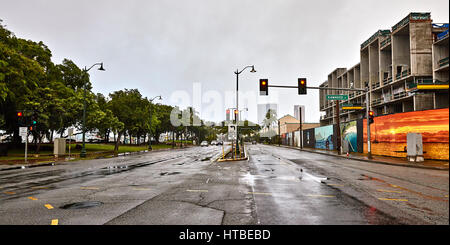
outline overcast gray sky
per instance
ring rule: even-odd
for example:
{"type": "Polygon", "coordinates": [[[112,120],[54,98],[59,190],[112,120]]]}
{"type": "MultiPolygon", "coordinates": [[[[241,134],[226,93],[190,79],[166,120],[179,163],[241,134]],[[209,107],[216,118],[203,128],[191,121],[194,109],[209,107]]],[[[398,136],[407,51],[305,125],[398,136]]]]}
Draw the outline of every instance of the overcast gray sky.
{"type": "MultiPolygon", "coordinates": [[[[269,78],[269,84],[295,85],[298,77],[308,77],[308,86],[316,86],[326,80],[329,73],[337,67],[349,68],[359,62],[359,45],[380,29],[389,29],[411,12],[430,12],[434,23],[449,23],[449,0],[317,0],[311,1],[289,0],[130,0],[126,1],[100,0],[0,0],[0,18],[5,26],[19,37],[44,42],[53,51],[53,61],[60,64],[64,58],[72,59],[79,67],[89,66],[97,62],[104,62],[106,72],[90,71],[94,91],[105,94],[125,88],[138,88],[144,96],[151,97],[162,94],[164,104],[184,106],[195,104],[194,84],[210,97],[224,97],[228,93],[234,96],[236,79],[234,71],[253,64],[258,73],[243,72],[240,76],[239,89],[248,95],[254,92],[254,96],[239,102],[239,106],[250,108],[243,116],[256,122],[257,103],[274,102],[279,104],[279,115],[293,114],[293,104],[306,105],[306,122],[319,122],[319,109],[318,92],[309,90],[307,96],[299,96],[296,89],[269,89],[269,99],[257,96],[259,78],[269,78]],[[184,92],[191,96],[187,101],[177,100],[184,92]]],[[[221,102],[211,106],[206,98],[200,106],[216,113],[202,112],[202,118],[218,122],[225,118],[225,107],[234,107],[234,98],[221,98],[221,102]]]]}

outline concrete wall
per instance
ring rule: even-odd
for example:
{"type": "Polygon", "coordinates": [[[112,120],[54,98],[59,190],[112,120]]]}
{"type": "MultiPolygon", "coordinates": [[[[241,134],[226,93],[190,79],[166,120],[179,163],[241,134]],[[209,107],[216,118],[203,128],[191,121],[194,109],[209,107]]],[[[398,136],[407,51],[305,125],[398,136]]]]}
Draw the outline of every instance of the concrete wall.
{"type": "Polygon", "coordinates": [[[414,98],[414,111],[418,111],[434,109],[434,106],[433,93],[416,93],[413,98],[414,98]]]}
{"type": "Polygon", "coordinates": [[[410,29],[410,50],[411,56],[410,60],[411,64],[411,74],[417,76],[432,76],[432,45],[433,41],[432,34],[432,28],[431,21],[423,22],[413,22],[411,21],[409,25],[410,29]]]}
{"type": "Polygon", "coordinates": [[[378,83],[380,78],[379,73],[379,48],[378,41],[376,41],[369,45],[369,86],[372,86],[372,84],[378,83]]]}
{"type": "Polygon", "coordinates": [[[391,48],[387,48],[383,50],[380,50],[379,53],[379,61],[380,77],[380,81],[383,81],[385,77],[384,73],[386,72],[388,73],[388,77],[392,77],[392,61],[391,48]]]}
{"type": "Polygon", "coordinates": [[[405,32],[407,33],[396,33],[392,35],[392,65],[393,65],[392,69],[393,79],[396,80],[396,76],[398,72],[397,67],[400,66],[406,66],[407,68],[411,67],[410,62],[410,50],[409,35],[409,31],[405,32]]]}
{"type": "Polygon", "coordinates": [[[364,87],[362,83],[361,82],[361,74],[360,65],[358,65],[354,67],[354,74],[355,88],[362,88],[364,87]]]}
{"type": "Polygon", "coordinates": [[[361,81],[360,81],[362,89],[363,88],[365,88],[365,83],[368,83],[369,81],[369,52],[368,48],[364,48],[366,49],[361,50],[360,57],[360,77],[361,81]]]}

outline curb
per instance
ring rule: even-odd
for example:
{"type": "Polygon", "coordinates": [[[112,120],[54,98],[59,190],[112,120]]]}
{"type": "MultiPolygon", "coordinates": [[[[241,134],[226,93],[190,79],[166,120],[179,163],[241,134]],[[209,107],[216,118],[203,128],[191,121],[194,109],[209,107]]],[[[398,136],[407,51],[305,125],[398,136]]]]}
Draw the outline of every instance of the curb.
{"type": "Polygon", "coordinates": [[[274,146],[287,148],[291,149],[295,149],[300,151],[304,151],[312,153],[320,154],[324,155],[337,157],[354,160],[361,161],[370,162],[375,163],[388,165],[415,168],[427,169],[440,170],[448,171],[449,169],[448,167],[446,168],[435,167],[418,165],[409,165],[390,163],[377,160],[362,159],[340,155],[328,154],[328,153],[312,151],[288,146],[282,146],[274,145],[274,146]]]}
{"type": "MultiPolygon", "coordinates": [[[[21,169],[38,167],[45,166],[52,166],[63,163],[65,163],[68,161],[50,161],[52,162],[48,162],[37,164],[23,164],[8,168],[1,168],[0,166],[0,171],[5,171],[10,170],[21,169]]],[[[144,151],[130,152],[125,152],[121,153],[116,156],[112,156],[112,158],[125,156],[142,154],[154,152],[165,151],[173,150],[178,149],[184,149],[190,147],[188,146],[189,147],[177,148],[173,148],[175,149],[170,148],[166,148],[154,150],[149,151],[149,150],[144,151]]],[[[75,161],[81,161],[84,159],[79,159],[75,161]]],[[[92,160],[94,159],[90,159],[88,160],[92,160]]]]}

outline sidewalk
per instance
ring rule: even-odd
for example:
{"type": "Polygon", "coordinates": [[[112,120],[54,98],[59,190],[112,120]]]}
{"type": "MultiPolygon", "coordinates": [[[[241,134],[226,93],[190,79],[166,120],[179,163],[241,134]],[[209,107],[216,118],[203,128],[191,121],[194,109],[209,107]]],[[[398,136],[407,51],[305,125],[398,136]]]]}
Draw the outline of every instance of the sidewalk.
{"type": "Polygon", "coordinates": [[[281,145],[280,147],[295,149],[315,153],[345,158],[354,160],[358,160],[382,164],[401,166],[408,167],[421,168],[428,169],[445,170],[449,170],[449,161],[431,160],[426,160],[422,162],[408,162],[406,159],[402,158],[372,155],[372,159],[368,159],[368,158],[365,154],[353,152],[349,154],[349,157],[346,156],[346,154],[338,155],[336,151],[324,150],[320,149],[306,148],[301,149],[297,147],[281,145]]]}
{"type": "MultiPolygon", "coordinates": [[[[78,159],[67,160],[63,159],[53,160],[49,160],[37,161],[25,163],[26,162],[11,164],[4,164],[0,162],[0,171],[19,169],[31,168],[45,166],[49,166],[58,164],[62,163],[66,163],[72,161],[76,161],[91,160],[93,159],[84,159],[76,158],[78,159]]],[[[151,151],[146,150],[144,151],[127,152],[121,153],[118,154],[117,157],[122,156],[142,154],[154,152],[165,151],[172,150],[172,148],[165,148],[161,149],[155,149],[151,151]]],[[[188,145],[190,146],[185,146],[182,148],[174,148],[177,149],[183,149],[188,148],[193,146],[188,145]]],[[[112,158],[117,156],[114,156],[110,155],[111,159],[112,158]]],[[[102,158],[105,156],[100,156],[98,157],[102,158]]],[[[97,158],[92,158],[95,159],[99,159],[97,158]]]]}

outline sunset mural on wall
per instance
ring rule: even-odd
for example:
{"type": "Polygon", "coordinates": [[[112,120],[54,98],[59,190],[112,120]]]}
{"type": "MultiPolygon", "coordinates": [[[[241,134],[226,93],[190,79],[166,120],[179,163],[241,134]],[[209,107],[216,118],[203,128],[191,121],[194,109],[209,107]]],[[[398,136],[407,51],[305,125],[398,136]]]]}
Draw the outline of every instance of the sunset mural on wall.
{"type": "MultiPolygon", "coordinates": [[[[406,137],[407,133],[421,133],[426,153],[424,153],[425,158],[438,159],[448,159],[449,137],[449,108],[441,109],[400,113],[376,117],[373,124],[371,124],[371,134],[372,150],[374,154],[394,156],[407,156],[403,149],[406,145],[406,137]]],[[[365,119],[362,127],[364,127],[363,134],[365,146],[363,151],[367,152],[367,148],[366,144],[367,140],[367,123],[365,119]]]]}

